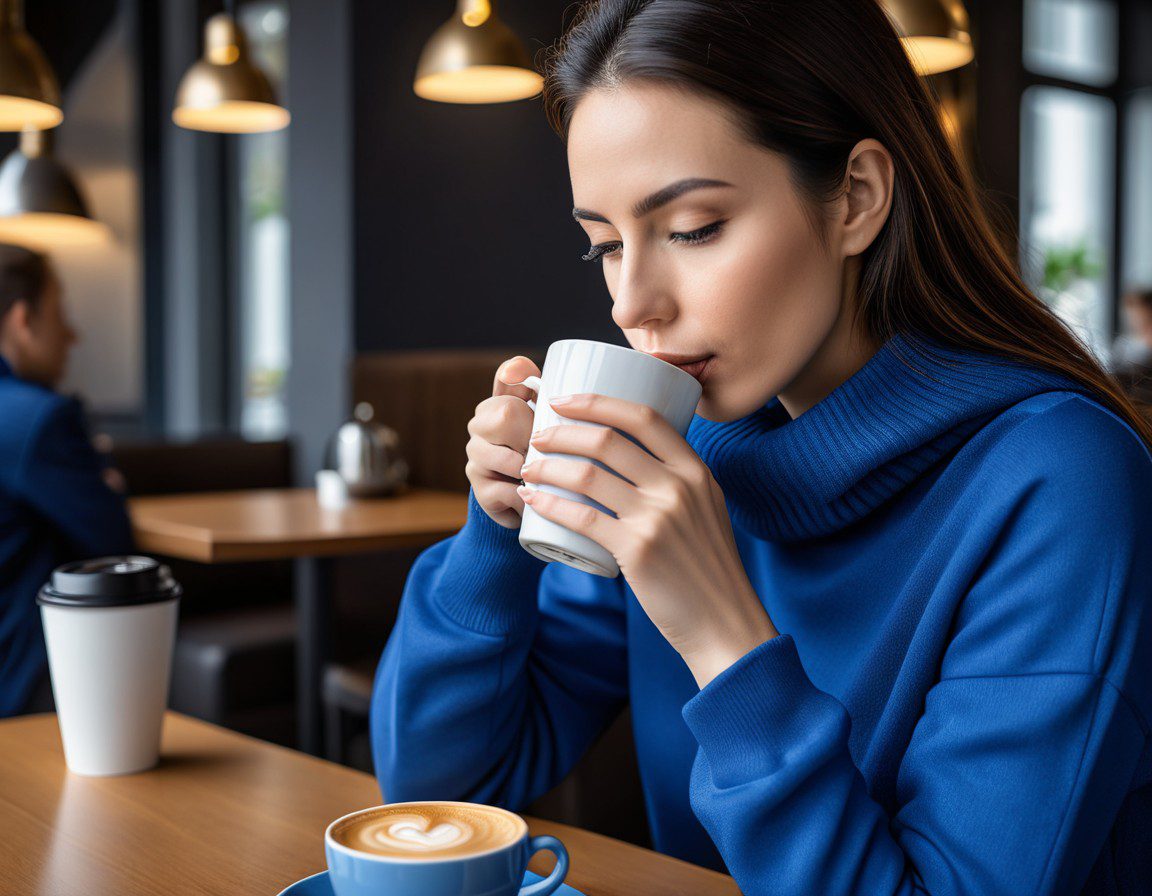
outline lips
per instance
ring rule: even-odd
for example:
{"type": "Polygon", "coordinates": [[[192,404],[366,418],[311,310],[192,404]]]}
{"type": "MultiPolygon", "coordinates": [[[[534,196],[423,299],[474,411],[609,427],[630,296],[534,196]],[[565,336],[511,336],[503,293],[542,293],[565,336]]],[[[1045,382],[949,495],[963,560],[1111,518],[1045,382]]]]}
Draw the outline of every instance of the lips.
{"type": "Polygon", "coordinates": [[[652,356],[672,364],[688,373],[702,383],[714,359],[715,355],[680,355],[658,352],[651,352],[652,356]]]}
{"type": "Polygon", "coordinates": [[[703,382],[705,372],[711,363],[712,357],[710,356],[687,365],[677,365],[699,381],[703,382]]]}

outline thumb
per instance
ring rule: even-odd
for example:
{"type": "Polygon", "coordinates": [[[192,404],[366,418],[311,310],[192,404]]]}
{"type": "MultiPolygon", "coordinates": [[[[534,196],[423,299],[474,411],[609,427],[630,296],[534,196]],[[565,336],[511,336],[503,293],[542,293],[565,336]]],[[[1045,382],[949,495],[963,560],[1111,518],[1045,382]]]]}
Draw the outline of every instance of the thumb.
{"type": "Polygon", "coordinates": [[[493,396],[512,395],[520,398],[526,401],[534,398],[534,391],[522,384],[523,380],[530,376],[540,376],[540,370],[532,360],[524,356],[516,356],[502,363],[496,373],[493,386],[493,396]]]}

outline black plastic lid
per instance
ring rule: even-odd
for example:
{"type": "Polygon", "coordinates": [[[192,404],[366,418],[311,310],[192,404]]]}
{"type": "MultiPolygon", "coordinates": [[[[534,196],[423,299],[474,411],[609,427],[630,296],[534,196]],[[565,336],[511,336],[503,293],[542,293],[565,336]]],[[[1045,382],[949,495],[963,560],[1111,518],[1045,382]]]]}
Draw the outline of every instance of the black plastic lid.
{"type": "Polygon", "coordinates": [[[39,604],[73,607],[105,607],[135,605],[167,601],[178,598],[182,592],[180,585],[174,580],[168,567],[149,557],[126,555],[105,557],[65,564],[54,570],[50,580],[40,591],[37,598],[39,604]]]}

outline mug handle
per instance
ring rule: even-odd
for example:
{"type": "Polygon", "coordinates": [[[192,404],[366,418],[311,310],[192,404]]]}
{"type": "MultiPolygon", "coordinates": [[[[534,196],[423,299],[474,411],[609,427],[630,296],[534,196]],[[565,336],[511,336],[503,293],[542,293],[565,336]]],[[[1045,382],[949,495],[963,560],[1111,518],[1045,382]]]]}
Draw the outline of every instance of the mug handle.
{"type": "MultiPolygon", "coordinates": [[[[519,385],[523,385],[536,392],[538,397],[542,384],[540,377],[530,375],[522,381],[519,385]]],[[[529,407],[534,413],[536,408],[536,402],[531,400],[526,400],[529,407]]]]}
{"type": "Polygon", "coordinates": [[[566,849],[562,843],[554,837],[545,835],[531,838],[529,842],[529,858],[542,850],[551,851],[556,857],[557,861],[551,873],[544,879],[522,888],[519,892],[519,896],[548,896],[553,893],[562,885],[569,866],[569,857],[566,849]]]}

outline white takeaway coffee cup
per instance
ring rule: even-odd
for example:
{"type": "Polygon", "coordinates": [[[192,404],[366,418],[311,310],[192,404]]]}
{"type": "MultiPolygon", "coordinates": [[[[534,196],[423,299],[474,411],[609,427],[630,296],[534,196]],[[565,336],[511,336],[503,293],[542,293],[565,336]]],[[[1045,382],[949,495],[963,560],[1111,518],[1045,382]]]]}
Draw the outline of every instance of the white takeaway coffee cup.
{"type": "MultiPolygon", "coordinates": [[[[549,347],[540,377],[530,376],[522,383],[537,392],[536,402],[528,402],[534,411],[533,434],[558,423],[602,428],[604,424],[565,418],[550,407],[548,398],[570,394],[595,393],[649,406],[661,414],[682,437],[687,431],[702,393],[701,383],[682,369],[643,352],[615,345],[579,339],[557,341],[549,347]]],[[[526,551],[545,561],[558,561],[581,570],[609,578],[619,575],[619,568],[611,553],[595,541],[547,519],[526,504],[520,528],[519,542],[526,551]]],[[[612,511],[587,496],[549,484],[531,484],[533,488],[584,503],[612,516],[612,511]]],[[[610,471],[604,464],[580,456],[540,451],[530,445],[525,460],[526,465],[541,456],[565,457],[591,463],[610,471]]],[[[616,428],[636,441],[638,437],[616,428]]]]}
{"type": "Polygon", "coordinates": [[[162,723],[168,697],[171,663],[181,588],[165,565],[144,556],[114,556],[66,564],[57,568],[38,594],[47,648],[51,680],[67,767],[76,774],[94,776],[126,774],[152,768],[158,761],[162,723]]]}

